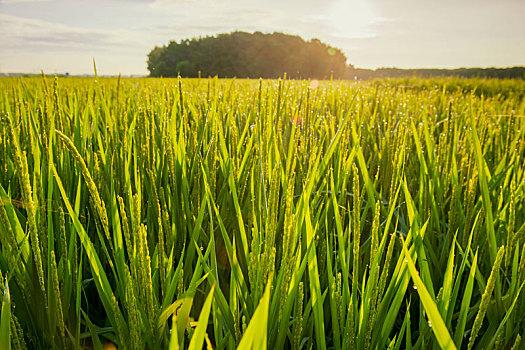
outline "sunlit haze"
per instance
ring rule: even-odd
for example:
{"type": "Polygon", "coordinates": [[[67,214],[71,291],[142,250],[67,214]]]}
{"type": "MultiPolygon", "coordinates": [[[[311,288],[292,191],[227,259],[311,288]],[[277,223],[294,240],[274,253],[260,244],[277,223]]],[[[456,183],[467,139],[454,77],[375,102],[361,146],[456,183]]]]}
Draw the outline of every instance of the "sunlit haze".
{"type": "Polygon", "coordinates": [[[103,0],[82,1],[72,0],[0,0],[0,73],[13,72],[37,73],[43,70],[48,73],[92,74],[92,59],[95,58],[99,74],[145,75],[147,54],[156,45],[165,45],[168,41],[230,32],[236,30],[271,33],[275,31],[298,35],[306,39],[317,38],[344,51],[349,64],[364,68],[391,67],[429,67],[444,68],[467,67],[505,67],[525,64],[525,0],[470,0],[462,1],[442,0],[438,1],[404,0],[395,1],[377,0],[269,0],[265,1],[257,0],[103,0]]]}

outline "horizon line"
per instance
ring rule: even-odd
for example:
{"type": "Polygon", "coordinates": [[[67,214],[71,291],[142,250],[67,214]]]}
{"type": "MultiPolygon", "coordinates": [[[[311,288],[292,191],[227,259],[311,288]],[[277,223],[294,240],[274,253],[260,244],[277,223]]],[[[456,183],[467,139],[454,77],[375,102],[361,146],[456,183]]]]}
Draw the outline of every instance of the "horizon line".
{"type": "MultiPolygon", "coordinates": [[[[375,71],[388,69],[407,70],[440,70],[449,71],[465,69],[481,69],[485,70],[492,69],[502,69],[525,68],[525,65],[497,66],[469,66],[447,67],[407,67],[383,66],[374,68],[362,67],[356,67],[349,63],[346,68],[353,69],[357,69],[375,71]]],[[[0,72],[0,77],[10,76],[33,75],[42,75],[43,72],[45,76],[52,75],[76,77],[95,77],[95,73],[70,73],[66,71],[60,72],[48,73],[41,69],[40,72],[0,72]]],[[[101,77],[118,77],[119,75],[122,77],[148,77],[150,73],[128,73],[124,74],[120,72],[119,73],[99,74],[97,75],[101,77]]]]}

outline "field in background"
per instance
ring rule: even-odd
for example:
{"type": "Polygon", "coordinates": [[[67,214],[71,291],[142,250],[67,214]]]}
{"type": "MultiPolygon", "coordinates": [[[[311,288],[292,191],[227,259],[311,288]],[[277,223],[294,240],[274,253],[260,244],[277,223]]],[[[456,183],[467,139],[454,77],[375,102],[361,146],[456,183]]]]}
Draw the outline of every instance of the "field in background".
{"type": "Polygon", "coordinates": [[[266,80],[174,79],[4,78],[0,80],[0,266],[3,294],[0,324],[0,342],[14,348],[99,348],[110,340],[122,349],[201,348],[341,349],[518,348],[525,329],[525,80],[382,80],[365,83],[266,80]]]}

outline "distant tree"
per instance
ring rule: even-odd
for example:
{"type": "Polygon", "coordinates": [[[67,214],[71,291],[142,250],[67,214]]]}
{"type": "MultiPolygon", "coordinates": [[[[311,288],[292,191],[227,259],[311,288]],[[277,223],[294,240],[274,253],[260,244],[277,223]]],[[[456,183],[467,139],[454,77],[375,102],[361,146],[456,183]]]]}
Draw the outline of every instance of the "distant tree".
{"type": "Polygon", "coordinates": [[[238,31],[232,33],[206,37],[182,40],[178,43],[172,40],[167,46],[155,47],[148,55],[148,68],[151,76],[171,76],[196,77],[199,71],[205,76],[209,76],[249,78],[278,78],[285,74],[294,78],[328,78],[332,75],[336,78],[341,78],[345,72],[347,59],[341,50],[330,46],[317,39],[306,41],[299,37],[281,33],[265,34],[260,32],[250,33],[238,31]]]}
{"type": "Polygon", "coordinates": [[[155,48],[149,53],[148,58],[148,69],[152,76],[159,76],[163,74],[158,72],[164,72],[165,68],[165,56],[166,46],[159,47],[155,45],[155,48]]]}
{"type": "Polygon", "coordinates": [[[397,78],[418,77],[422,78],[441,77],[455,77],[474,78],[523,79],[525,78],[525,67],[495,68],[469,68],[447,69],[410,69],[388,68],[379,68],[375,70],[356,68],[350,65],[346,69],[344,76],[345,79],[355,79],[364,80],[380,78],[397,78]]]}
{"type": "Polygon", "coordinates": [[[195,64],[191,62],[188,60],[182,60],[184,61],[179,61],[176,65],[176,71],[182,76],[194,76],[199,73],[198,72],[195,68],[195,64]]]}

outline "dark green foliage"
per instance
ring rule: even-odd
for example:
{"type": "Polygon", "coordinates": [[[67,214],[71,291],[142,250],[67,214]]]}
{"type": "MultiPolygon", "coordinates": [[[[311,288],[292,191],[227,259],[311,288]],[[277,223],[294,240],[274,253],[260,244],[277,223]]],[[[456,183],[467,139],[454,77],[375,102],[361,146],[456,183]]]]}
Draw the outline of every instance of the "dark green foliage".
{"type": "Polygon", "coordinates": [[[443,77],[485,78],[512,79],[512,78],[525,79],[525,66],[520,66],[505,68],[468,68],[446,69],[411,69],[389,68],[379,68],[375,70],[359,68],[356,68],[351,65],[345,70],[344,78],[349,79],[357,79],[361,80],[385,78],[391,78],[414,77],[422,78],[443,77]]]}
{"type": "Polygon", "coordinates": [[[299,37],[280,33],[267,34],[256,32],[252,34],[238,31],[228,34],[220,34],[215,37],[207,37],[176,42],[172,41],[166,46],[154,48],[148,55],[148,69],[152,77],[169,76],[197,77],[200,71],[203,77],[210,76],[248,78],[275,78],[282,77],[285,73],[291,78],[315,78],[320,79],[332,76],[338,78],[343,76],[346,66],[346,57],[340,50],[329,46],[316,39],[306,41],[299,37]]]}

